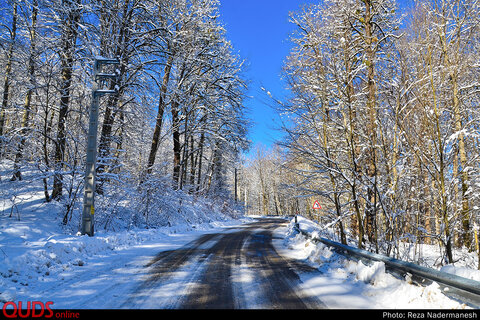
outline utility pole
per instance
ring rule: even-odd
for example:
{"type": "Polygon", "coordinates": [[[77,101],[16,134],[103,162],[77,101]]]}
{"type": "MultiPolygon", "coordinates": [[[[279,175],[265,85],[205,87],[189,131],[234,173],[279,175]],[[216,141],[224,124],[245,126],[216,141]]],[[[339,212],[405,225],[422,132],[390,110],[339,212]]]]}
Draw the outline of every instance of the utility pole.
{"type": "Polygon", "coordinates": [[[108,79],[114,81],[117,79],[118,73],[112,74],[102,73],[102,67],[106,65],[115,65],[119,64],[119,60],[100,57],[96,57],[94,64],[92,102],[90,110],[89,131],[88,131],[86,164],[84,188],[84,199],[82,217],[82,224],[81,233],[82,235],[86,234],[90,236],[94,236],[94,205],[95,185],[96,171],[98,119],[99,97],[105,94],[114,94],[118,91],[114,90],[103,89],[103,85],[106,84],[108,79]]]}

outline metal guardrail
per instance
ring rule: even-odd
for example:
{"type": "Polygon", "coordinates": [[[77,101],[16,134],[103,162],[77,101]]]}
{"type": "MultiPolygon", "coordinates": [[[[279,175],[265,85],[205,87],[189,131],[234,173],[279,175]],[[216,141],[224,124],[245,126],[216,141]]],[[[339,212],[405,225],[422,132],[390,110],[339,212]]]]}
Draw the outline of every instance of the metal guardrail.
{"type": "Polygon", "coordinates": [[[295,223],[295,229],[315,242],[320,242],[335,249],[339,253],[348,256],[353,256],[362,259],[384,262],[387,270],[403,274],[410,274],[419,278],[434,281],[449,288],[453,288],[454,292],[443,292],[450,295],[465,297],[477,306],[480,306],[480,282],[455,275],[422,266],[412,263],[396,259],[383,255],[374,253],[361,249],[349,246],[320,237],[313,237],[305,231],[301,230],[298,223],[295,223]],[[468,295],[458,291],[459,289],[468,293],[468,295]]]}

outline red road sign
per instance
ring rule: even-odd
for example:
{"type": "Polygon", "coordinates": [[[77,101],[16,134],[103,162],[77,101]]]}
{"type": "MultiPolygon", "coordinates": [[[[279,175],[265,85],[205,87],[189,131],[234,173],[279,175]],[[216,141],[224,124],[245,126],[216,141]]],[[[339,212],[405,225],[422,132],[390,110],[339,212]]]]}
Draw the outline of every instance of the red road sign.
{"type": "Polygon", "coordinates": [[[317,210],[321,209],[321,207],[318,201],[316,200],[313,205],[313,209],[317,210]]]}

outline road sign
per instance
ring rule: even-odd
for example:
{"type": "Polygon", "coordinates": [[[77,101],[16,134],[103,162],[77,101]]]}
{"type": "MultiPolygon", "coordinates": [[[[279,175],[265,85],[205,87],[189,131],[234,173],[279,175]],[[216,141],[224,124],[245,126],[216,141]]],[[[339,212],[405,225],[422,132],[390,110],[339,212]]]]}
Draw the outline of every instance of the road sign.
{"type": "Polygon", "coordinates": [[[320,204],[319,204],[318,200],[316,200],[313,205],[313,209],[318,210],[322,209],[321,208],[320,204]]]}

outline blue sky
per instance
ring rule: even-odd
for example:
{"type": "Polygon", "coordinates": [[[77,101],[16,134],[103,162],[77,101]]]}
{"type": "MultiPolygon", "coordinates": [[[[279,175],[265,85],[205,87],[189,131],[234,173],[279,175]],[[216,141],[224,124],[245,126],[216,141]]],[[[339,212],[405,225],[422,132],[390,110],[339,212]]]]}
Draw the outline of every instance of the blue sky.
{"type": "MultiPolygon", "coordinates": [[[[271,102],[261,88],[262,87],[269,91],[278,99],[286,96],[285,84],[281,78],[281,69],[284,61],[292,47],[289,38],[295,28],[293,24],[289,22],[289,12],[299,11],[302,6],[321,2],[318,0],[221,0],[220,17],[226,28],[228,38],[242,58],[247,60],[248,67],[246,71],[247,78],[250,82],[248,95],[251,97],[245,103],[249,111],[250,119],[254,122],[248,138],[252,141],[252,148],[257,142],[269,147],[283,135],[276,128],[280,127],[279,117],[269,104],[271,102]]],[[[400,7],[412,6],[414,0],[399,0],[400,7]]]]}
{"type": "Polygon", "coordinates": [[[281,70],[284,60],[288,54],[292,45],[288,39],[295,26],[289,22],[289,12],[299,10],[303,4],[315,3],[319,0],[221,0],[220,17],[226,28],[228,38],[242,58],[247,60],[246,76],[250,83],[248,95],[252,98],[247,99],[246,105],[249,110],[250,119],[254,122],[249,135],[253,147],[257,143],[262,143],[268,147],[272,145],[275,139],[280,139],[281,133],[277,130],[279,122],[275,111],[268,105],[269,101],[268,96],[260,89],[263,87],[275,96],[280,98],[285,96],[285,85],[281,78],[281,70]]]}

